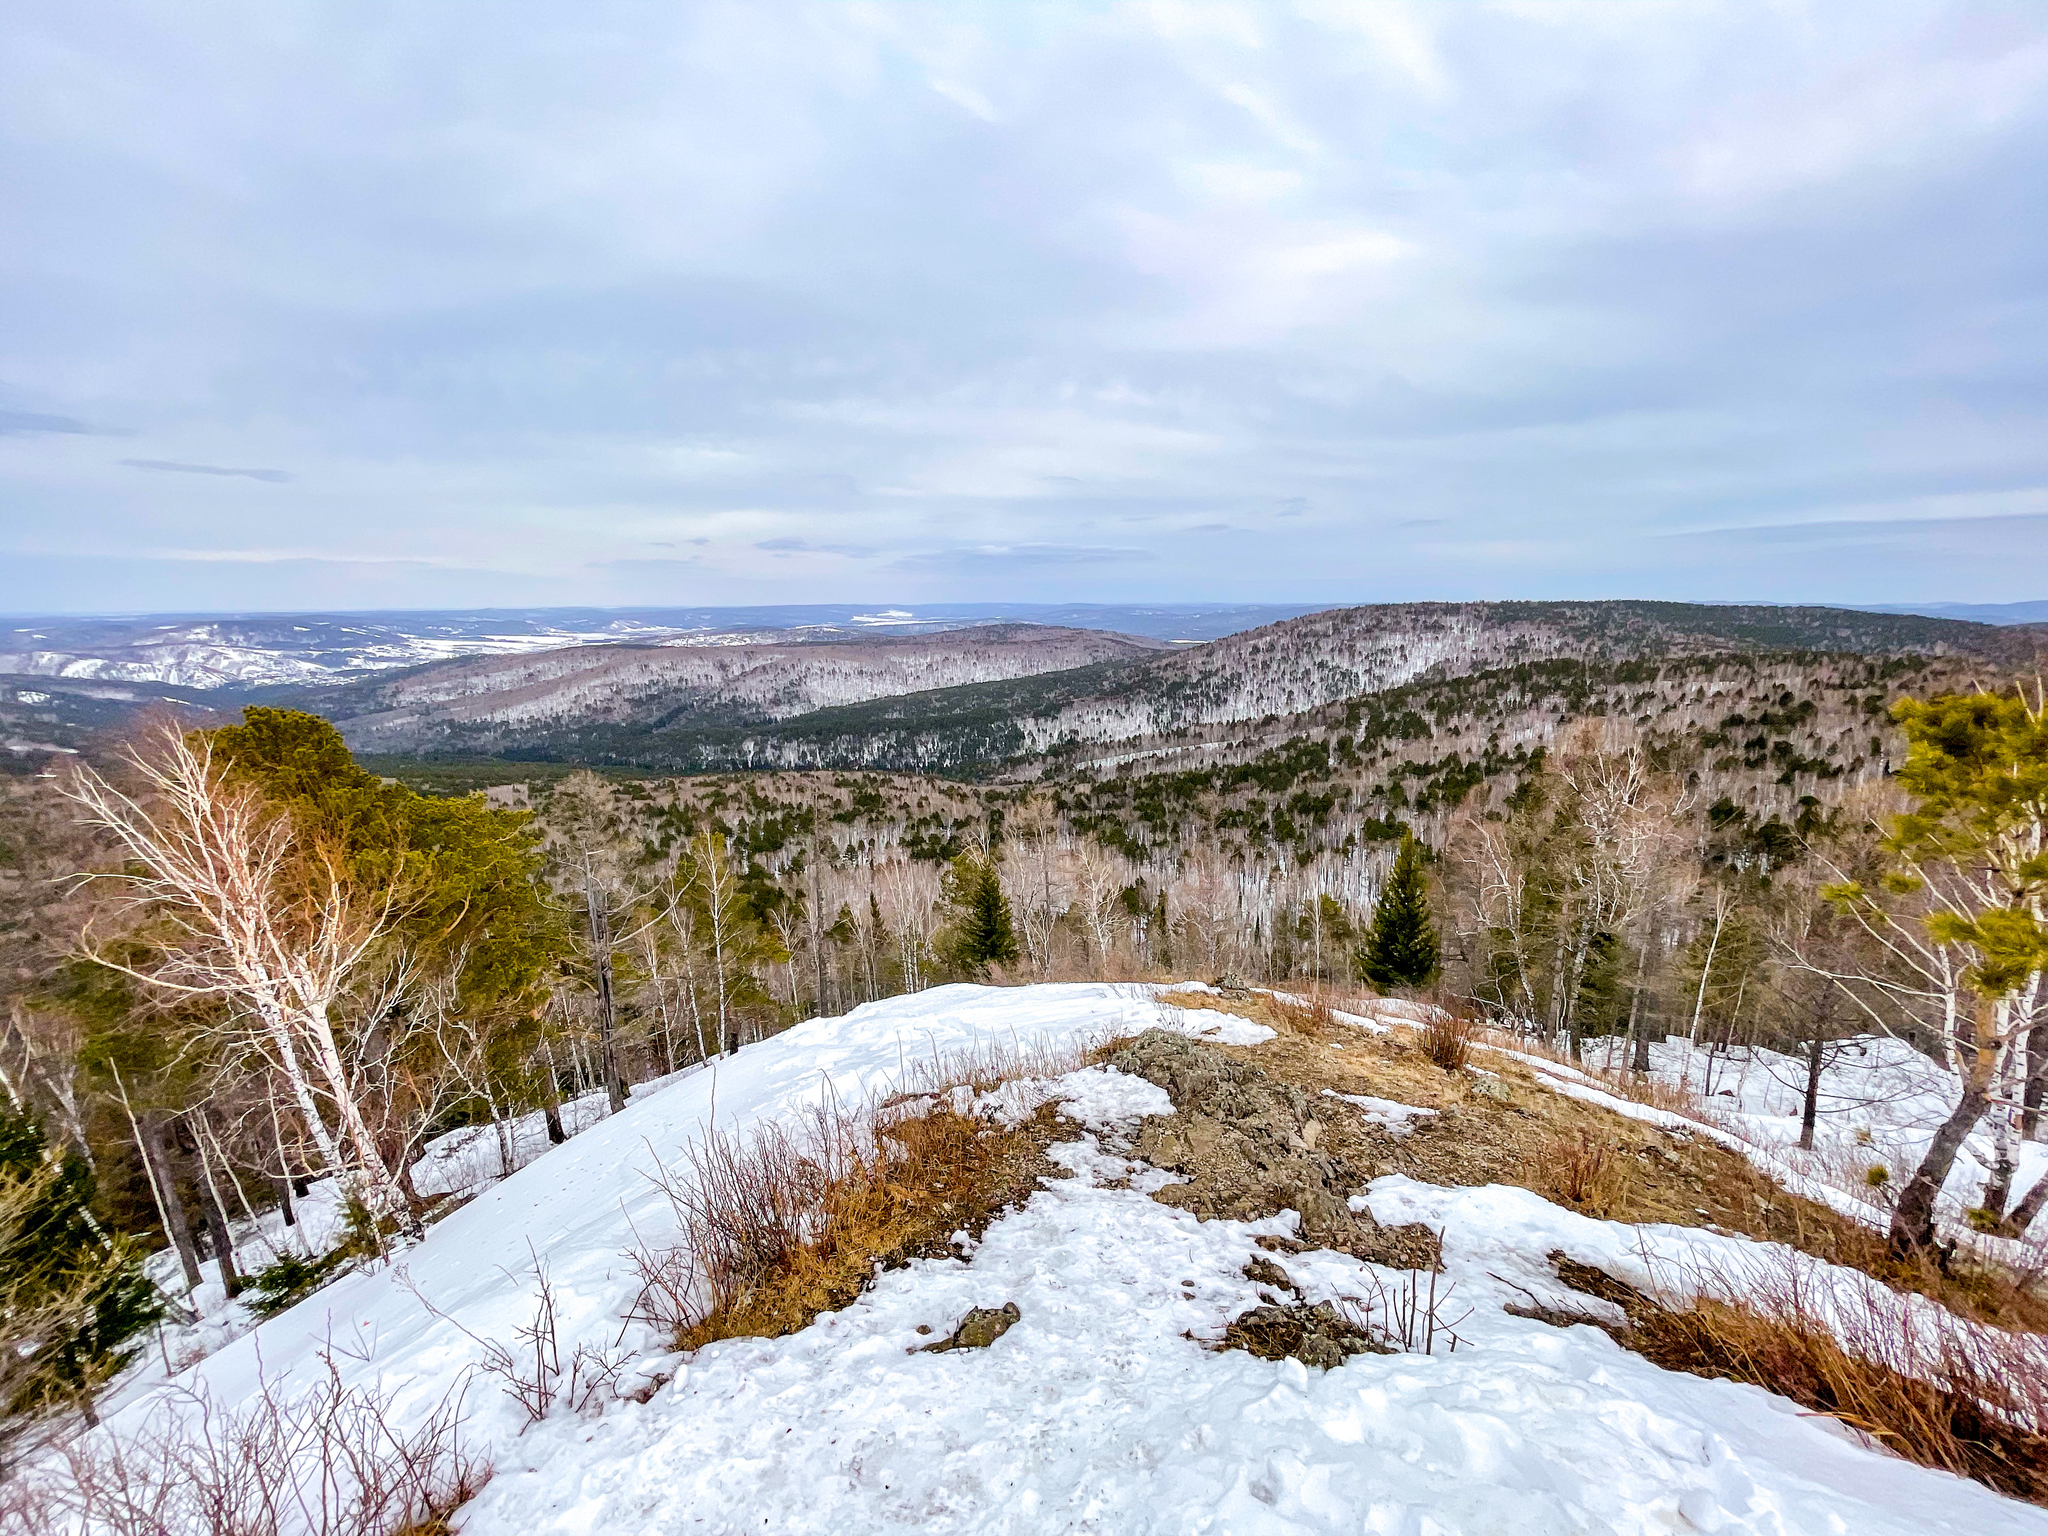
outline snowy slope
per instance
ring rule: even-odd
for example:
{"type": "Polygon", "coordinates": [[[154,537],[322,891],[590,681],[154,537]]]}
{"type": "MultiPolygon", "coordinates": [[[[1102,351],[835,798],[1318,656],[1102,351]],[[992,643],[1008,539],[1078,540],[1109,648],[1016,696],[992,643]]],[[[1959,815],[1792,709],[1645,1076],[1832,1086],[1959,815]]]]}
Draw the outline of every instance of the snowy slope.
{"type": "MultiPolygon", "coordinates": [[[[1876,1220],[1888,1219],[1887,1198],[1917,1165],[1960,1094],[1955,1079],[1914,1048],[1899,1040],[1873,1035],[1844,1040],[1829,1047],[1818,1095],[1815,1146],[1809,1153],[1798,1150],[1807,1062],[1757,1046],[1710,1053],[1677,1035],[1651,1045],[1652,1077],[1665,1084],[1682,1084],[1701,1094],[1710,1122],[1762,1156],[1767,1173],[1813,1179],[1876,1220]],[[1872,1187],[1865,1176],[1874,1165],[1887,1169],[1889,1184],[1872,1187]]],[[[1940,1214],[1954,1223],[1981,1201],[1995,1151],[1988,1119],[1971,1134],[1944,1187],[1940,1214]]],[[[2019,1142],[2015,1134],[2014,1200],[2048,1171],[2048,1144],[2019,1142]]],[[[1570,1071],[1537,1056],[1523,1058],[1540,1074],[1569,1081],[1570,1071]]],[[[2048,1216],[2036,1221],[2035,1236],[2048,1235],[2048,1216]]]]}
{"type": "MultiPolygon", "coordinates": [[[[522,1416],[487,1378],[471,1386],[472,1434],[496,1464],[496,1477],[462,1519],[463,1536],[548,1532],[917,1531],[1870,1532],[2048,1533],[2048,1513],[1865,1449],[1836,1426],[1752,1388],[1663,1373],[1589,1328],[1559,1330],[1502,1312],[1516,1285],[1542,1287],[1550,1246],[1619,1265],[1630,1254],[1742,1239],[1592,1221],[1516,1189],[1450,1190],[1385,1178],[1364,1198],[1387,1220],[1424,1218],[1442,1227],[1465,1343],[1452,1355],[1361,1356],[1328,1374],[1201,1347],[1259,1296],[1242,1271],[1258,1233],[1291,1230],[1289,1214],[1262,1223],[1204,1222],[1146,1197],[1165,1176],[1130,1165],[1115,1151],[1118,1121],[1161,1109],[1158,1089],[1096,1069],[1066,1087],[1077,1140],[1056,1153],[1076,1177],[1051,1182],[1022,1210],[992,1225],[969,1258],[922,1262],[884,1277],[856,1305],[782,1341],[731,1340],[703,1349],[645,1402],[614,1401],[599,1418],[559,1414],[521,1433],[522,1416]],[[1017,1302],[1023,1320],[987,1351],[913,1355],[919,1325],[946,1332],[969,1307],[1017,1302]]],[[[308,1380],[324,1348],[352,1380],[383,1382],[403,1415],[423,1413],[490,1339],[508,1341],[531,1314],[533,1255],[545,1258],[561,1305],[562,1342],[657,1356],[666,1342],[620,1319],[635,1295],[626,1250],[669,1229],[668,1203],[645,1176],[716,1120],[724,1129],[794,1115],[827,1090],[849,1099],[886,1090],[915,1058],[978,1045],[1074,1043],[1192,1015],[1162,1012],[1146,989],[1096,986],[937,989],[806,1024],[651,1093],[505,1180],[433,1229],[398,1269],[353,1275],[212,1357],[196,1371],[218,1402],[243,1401],[265,1379],[308,1380]]],[[[1310,1298],[1369,1293],[1375,1277],[1348,1255],[1287,1256],[1284,1264],[1310,1298]]],[[[113,1422],[131,1428],[148,1405],[133,1403],[113,1422]]]]}

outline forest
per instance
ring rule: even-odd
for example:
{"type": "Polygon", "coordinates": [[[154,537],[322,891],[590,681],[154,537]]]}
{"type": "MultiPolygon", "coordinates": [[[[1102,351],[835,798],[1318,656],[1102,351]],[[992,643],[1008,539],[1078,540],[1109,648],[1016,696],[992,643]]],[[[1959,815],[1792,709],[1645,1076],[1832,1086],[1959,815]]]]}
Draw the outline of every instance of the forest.
{"type": "Polygon", "coordinates": [[[1763,1044],[1822,1068],[1846,1042],[1875,1033],[1903,1039],[1954,1074],[1956,1105],[1920,1168],[1897,1170],[1893,1242],[1908,1251],[1934,1240],[1933,1199],[1968,1133],[1988,1123],[1995,1147],[1971,1221],[2022,1234],[2048,1200],[2048,1181],[2016,1188],[2014,1147],[2041,1136],[2048,1081],[2042,906],[2048,883],[2048,721],[2024,688],[1970,687],[1952,661],[1770,653],[1607,663],[1538,661],[1397,688],[1332,705],[1291,740],[1179,767],[1177,754],[985,780],[836,770],[662,777],[572,769],[476,786],[426,763],[387,777],[360,764],[325,719],[251,706],[240,723],[200,728],[164,715],[74,761],[3,781],[0,1275],[14,1335],[5,1382],[11,1436],[93,1396],[196,1291],[204,1259],[260,1307],[283,1307],[344,1265],[403,1244],[459,1196],[419,1188],[413,1169],[433,1141],[470,1127],[506,1174],[536,1150],[516,1129],[535,1116],[552,1142],[654,1083],[813,1017],[953,981],[1187,978],[1335,996],[1377,992],[1429,1002],[1617,1074],[1647,1071],[1651,1042],[1677,1035],[1715,1054],[1763,1044]],[[317,1258],[237,1249],[234,1227],[281,1215],[330,1178],[347,1198],[341,1246],[317,1258]],[[184,1285],[144,1279],[142,1255],[174,1250],[184,1285]]]}

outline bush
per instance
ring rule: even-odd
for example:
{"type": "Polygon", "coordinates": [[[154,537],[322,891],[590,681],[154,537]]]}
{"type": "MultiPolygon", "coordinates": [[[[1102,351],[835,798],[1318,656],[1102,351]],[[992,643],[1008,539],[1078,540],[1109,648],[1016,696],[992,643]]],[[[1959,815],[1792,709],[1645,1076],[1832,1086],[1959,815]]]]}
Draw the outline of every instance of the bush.
{"type": "Polygon", "coordinates": [[[1421,1030],[1424,1054],[1435,1064],[1447,1073],[1461,1073],[1467,1065],[1478,1026],[1475,1020],[1464,1014],[1438,1008],[1421,1030]]]}
{"type": "Polygon", "coordinates": [[[255,1401],[224,1410],[199,1389],[170,1392],[139,1429],[114,1445],[102,1431],[73,1441],[32,1474],[0,1486],[0,1524],[30,1536],[167,1536],[269,1536],[299,1531],[308,1536],[427,1536],[449,1531],[448,1516],[480,1490],[489,1473],[462,1445],[466,1375],[410,1430],[392,1424],[388,1395],[344,1384],[330,1356],[324,1377],[310,1390],[291,1395],[284,1380],[265,1380],[255,1401]]]}
{"type": "Polygon", "coordinates": [[[743,1137],[712,1134],[691,1148],[682,1167],[662,1176],[682,1234],[680,1246],[633,1255],[643,1286],[636,1314],[668,1331],[682,1350],[737,1336],[777,1337],[798,1331],[822,1312],[846,1306],[871,1284],[878,1265],[891,1268],[918,1256],[948,1252],[954,1232],[978,1232],[1000,1210],[1027,1197],[1034,1188],[1052,1111],[1044,1108],[1036,1120],[1011,1120],[978,1111],[972,1097],[1012,1078],[1055,1075],[1078,1062],[997,1063],[985,1053],[970,1061],[934,1065],[922,1074],[925,1086],[861,1111],[821,1104],[798,1132],[770,1123],[743,1137]]]}
{"type": "Polygon", "coordinates": [[[258,1271],[247,1281],[243,1303],[258,1316],[266,1319],[278,1315],[328,1283],[344,1270],[354,1255],[344,1246],[312,1259],[289,1252],[284,1253],[272,1264],[258,1271]]]}

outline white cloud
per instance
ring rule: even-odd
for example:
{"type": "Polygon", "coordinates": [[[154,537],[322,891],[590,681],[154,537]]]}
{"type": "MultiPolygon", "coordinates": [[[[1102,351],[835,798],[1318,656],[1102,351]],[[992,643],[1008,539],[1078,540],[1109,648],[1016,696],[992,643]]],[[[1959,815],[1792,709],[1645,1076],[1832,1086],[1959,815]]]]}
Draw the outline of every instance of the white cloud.
{"type": "Polygon", "coordinates": [[[0,270],[0,543],[60,560],[161,560],[161,607],[272,580],[344,605],[460,571],[461,589],[589,601],[658,587],[677,601],[935,599],[1010,572],[1044,596],[1313,598],[1463,595],[1512,576],[1534,594],[1905,598],[1938,577],[1952,599],[2005,576],[1950,562],[1942,526],[2032,528],[2031,488],[2048,482],[2048,318],[2037,293],[2048,227],[2023,215],[2048,189],[2048,12],[1930,0],[1879,0],[1846,25],[1827,8],[1584,4],[763,5],[721,0],[656,9],[605,0],[554,11],[305,6],[22,3],[0,58],[0,146],[12,178],[0,270]],[[1826,523],[1891,530],[1818,563],[1780,560],[1781,529],[1826,523]],[[1676,530],[1714,530],[1713,552],[1673,559],[1676,530]],[[637,564],[663,543],[693,551],[655,571],[637,564]]]}

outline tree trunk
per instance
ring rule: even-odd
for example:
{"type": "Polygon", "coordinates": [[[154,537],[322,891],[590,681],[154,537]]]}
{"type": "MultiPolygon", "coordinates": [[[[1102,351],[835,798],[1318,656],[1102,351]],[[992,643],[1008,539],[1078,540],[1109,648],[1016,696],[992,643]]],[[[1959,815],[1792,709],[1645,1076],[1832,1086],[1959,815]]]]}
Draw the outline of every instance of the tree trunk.
{"type": "Polygon", "coordinates": [[[1642,1028],[1642,1007],[1647,958],[1647,942],[1638,949],[1638,965],[1633,985],[1627,1031],[1630,1050],[1632,1072],[1638,1077],[1648,1079],[1651,1069],[1647,1031],[1642,1028]]]}
{"type": "Polygon", "coordinates": [[[2026,1045],[2026,1072],[2022,1094],[2022,1107],[2020,1134],[2023,1141],[2039,1140],[2044,1104],[2048,1099],[2048,1016],[2029,1028],[2026,1045]]]}
{"type": "MultiPolygon", "coordinates": [[[[1902,1190],[1892,1218],[1888,1247],[1893,1258],[1903,1258],[1934,1246],[1936,1198],[1969,1132],[1975,1127],[1988,1107],[1991,1071],[1987,1054],[1979,1043],[1974,1068],[1965,1081],[1959,1103],[1937,1131],[1919,1167],[1902,1190]]],[[[1976,1034],[1979,1042],[1991,1037],[1991,1019],[1979,1018],[1976,1034]]],[[[1982,1000],[1979,1011],[1987,1014],[1993,1004],[1982,1000]]]]}
{"type": "Polygon", "coordinates": [[[206,1161],[205,1151],[202,1146],[199,1153],[204,1174],[202,1206],[204,1218],[225,1293],[230,1300],[238,1296],[243,1287],[235,1262],[233,1244],[226,1215],[206,1161]]]}
{"type": "Polygon", "coordinates": [[[550,1145],[560,1145],[566,1142],[567,1137],[560,1112],[561,1095],[558,1072],[551,1044],[544,1034],[542,1038],[542,1048],[546,1063],[546,1069],[543,1081],[543,1113],[550,1145]]]}
{"type": "Polygon", "coordinates": [[[177,1251],[189,1290],[196,1290],[202,1282],[197,1253],[176,1180],[175,1173],[164,1134],[164,1113],[158,1110],[144,1110],[138,1118],[138,1135],[145,1159],[161,1197],[161,1207],[168,1229],[167,1235],[177,1251]]]}
{"type": "Polygon", "coordinates": [[[822,1017],[828,1014],[826,994],[826,975],[820,905],[822,897],[817,860],[817,840],[813,834],[810,849],[810,888],[809,935],[813,952],[817,1016],[822,1017]]]}
{"type": "Polygon", "coordinates": [[[274,1097],[270,1104],[274,1139],[279,1159],[279,1202],[284,1224],[288,1227],[296,1225],[296,1216],[293,1205],[293,1181],[291,1175],[291,1161],[285,1146],[274,1097]]]}
{"type": "Polygon", "coordinates": [[[2016,1238],[2024,1238],[2033,1221],[2048,1202],[2048,1174],[2044,1174],[2006,1216],[2001,1226],[2001,1232],[2016,1238]]]}
{"type": "Polygon", "coordinates": [[[608,909],[595,881],[586,876],[586,903],[596,996],[601,1066],[610,1112],[617,1115],[626,1105],[626,1094],[618,1063],[616,1035],[616,1012],[613,992],[612,951],[608,909]]]}
{"type": "Polygon", "coordinates": [[[2017,1170],[2013,1151],[2008,1109],[2000,1104],[1992,1108],[1994,1136],[1994,1159],[1980,1205],[1996,1221],[2002,1222],[2011,1194],[2011,1186],[2017,1170]]]}
{"type": "Polygon", "coordinates": [[[1813,1150],[1817,1115],[1817,1105],[1823,1065],[1824,1042],[1820,1031],[1817,1027],[1809,1044],[1808,1067],[1802,1113],[1802,1126],[1798,1145],[1800,1150],[1813,1150]]]}

